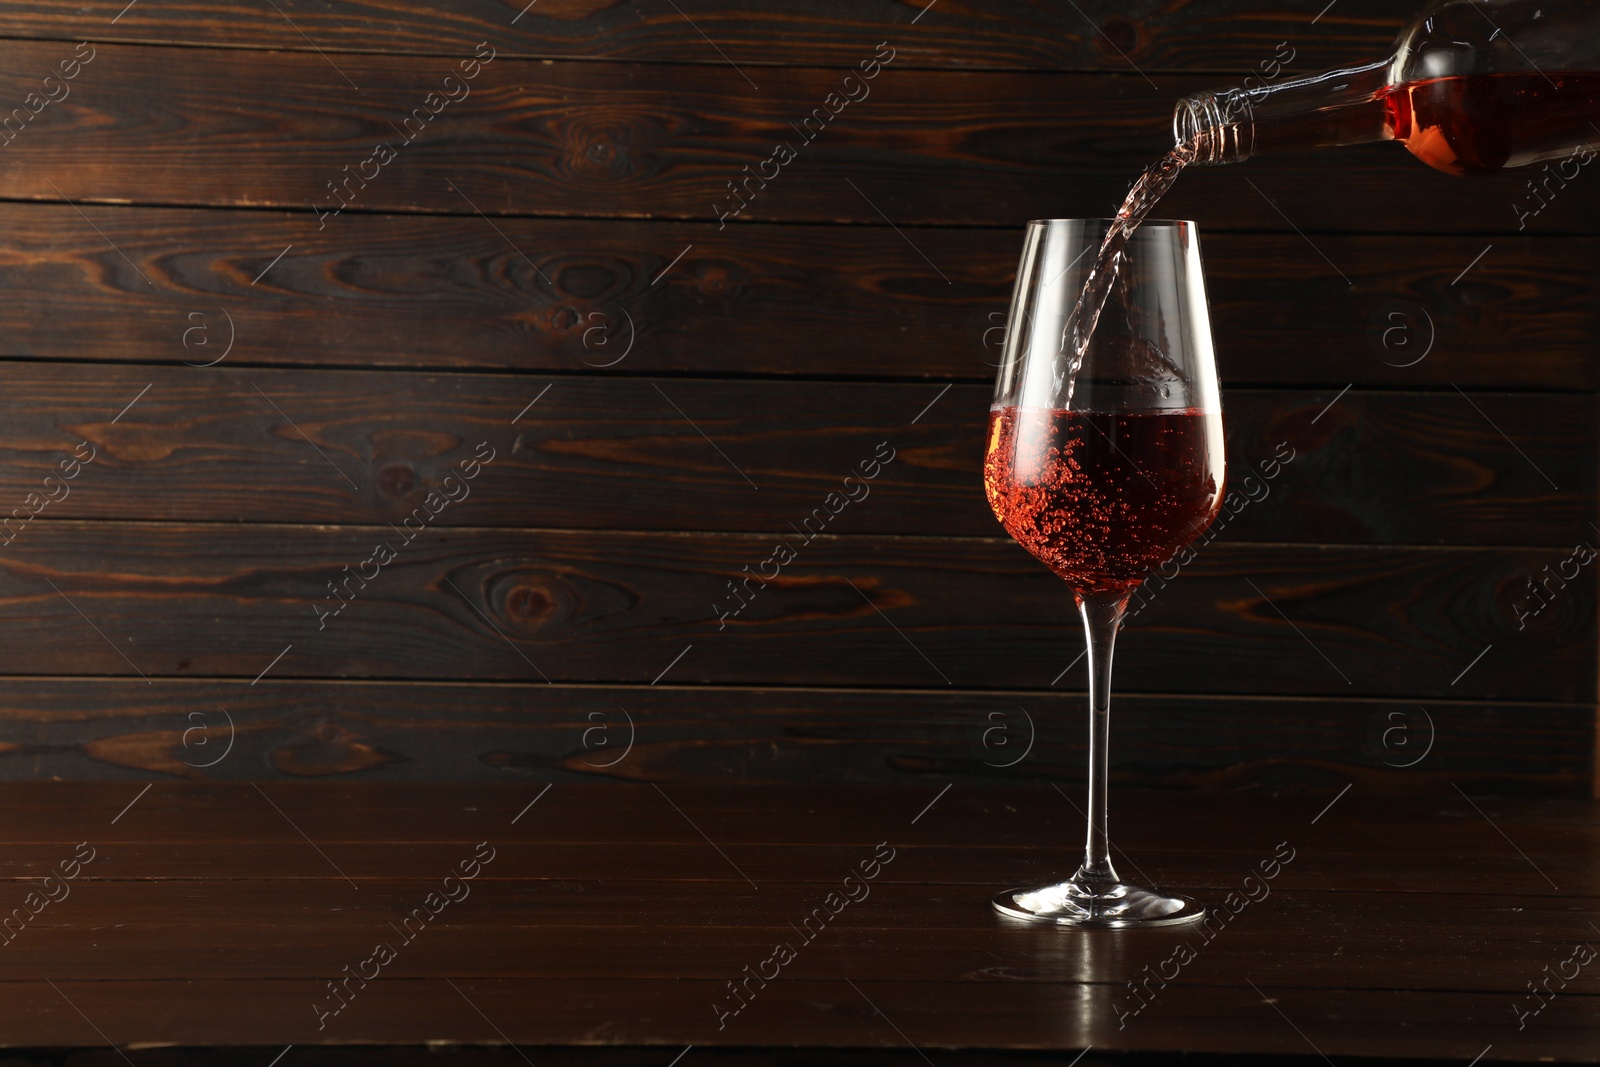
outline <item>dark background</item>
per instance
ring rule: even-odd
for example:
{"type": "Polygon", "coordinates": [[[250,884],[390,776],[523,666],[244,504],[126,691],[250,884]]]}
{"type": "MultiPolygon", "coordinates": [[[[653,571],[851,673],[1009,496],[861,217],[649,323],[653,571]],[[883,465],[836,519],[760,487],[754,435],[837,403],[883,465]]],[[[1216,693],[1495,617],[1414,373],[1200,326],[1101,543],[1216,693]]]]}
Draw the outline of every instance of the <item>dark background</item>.
{"type": "MultiPolygon", "coordinates": [[[[0,551],[2,776],[713,781],[1081,780],[1083,646],[1066,588],[1000,533],[978,479],[990,380],[1025,220],[1111,213],[1134,175],[1167,146],[1174,98],[1267,75],[1292,50],[1283,78],[1385,55],[1408,6],[1374,2],[837,2],[466,0],[449,5],[237,0],[192,5],[0,4],[0,116],[91,41],[68,96],[18,120],[0,151],[0,514],[22,507],[81,441],[97,458],[0,551]],[[883,442],[897,458],[724,629],[715,605],[883,442]],[[409,545],[392,529],[486,440],[497,458],[409,545]],[[811,144],[792,130],[883,42],[895,57],[811,144]],[[394,130],[482,41],[496,56],[408,145],[394,130]],[[714,207],[782,141],[800,152],[725,228],[714,207]],[[320,630],[317,609],[382,540],[399,554],[320,630]],[[331,189],[383,142],[397,153],[339,215],[331,189]]],[[[1286,447],[1296,455],[1124,632],[1112,755],[1118,784],[1590,794],[1595,752],[1595,564],[1518,629],[1529,578],[1600,539],[1596,527],[1598,180],[1584,172],[1519,233],[1528,172],[1476,181],[1433,174],[1396,145],[1373,145],[1187,174],[1160,214],[1197,219],[1203,236],[1235,480],[1286,447]]]]}

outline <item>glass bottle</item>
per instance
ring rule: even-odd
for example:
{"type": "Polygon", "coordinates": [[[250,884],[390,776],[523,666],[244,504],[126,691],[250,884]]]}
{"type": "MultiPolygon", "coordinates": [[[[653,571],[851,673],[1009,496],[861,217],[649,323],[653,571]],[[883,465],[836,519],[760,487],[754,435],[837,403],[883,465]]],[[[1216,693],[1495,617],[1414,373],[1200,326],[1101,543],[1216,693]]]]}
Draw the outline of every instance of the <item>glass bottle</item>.
{"type": "Polygon", "coordinates": [[[1400,34],[1393,55],[1378,62],[1262,86],[1201,93],[1179,100],[1174,117],[1174,135],[1179,145],[1192,144],[1197,164],[1234,163],[1265,153],[1398,139],[1421,161],[1450,174],[1484,173],[1556,160],[1589,163],[1600,146],[1600,6],[1592,0],[1445,0],[1432,4],[1400,34]]]}

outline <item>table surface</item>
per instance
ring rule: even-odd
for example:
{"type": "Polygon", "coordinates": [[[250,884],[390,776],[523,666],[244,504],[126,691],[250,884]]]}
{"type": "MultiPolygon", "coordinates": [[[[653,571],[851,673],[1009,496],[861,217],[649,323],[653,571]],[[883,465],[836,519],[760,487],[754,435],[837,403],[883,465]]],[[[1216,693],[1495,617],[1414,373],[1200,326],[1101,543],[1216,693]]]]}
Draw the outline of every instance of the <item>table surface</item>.
{"type": "Polygon", "coordinates": [[[613,1063],[594,1046],[630,1047],[651,1064],[725,1062],[738,1049],[869,1050],[886,1062],[986,1062],[996,1051],[1193,1052],[1307,1057],[1370,1056],[1600,1062],[1600,862],[1600,806],[1582,801],[1431,796],[1114,794],[1111,829],[1122,874],[1199,896],[1224,916],[1208,930],[1084,931],[1011,924],[989,910],[994,891],[1071,873],[1084,827],[1075,790],[948,788],[935,779],[926,788],[543,785],[0,783],[0,916],[0,1044],[21,1048],[114,1046],[141,1066],[183,1049],[252,1046],[247,1062],[267,1063],[287,1045],[316,1063],[317,1045],[372,1045],[395,1063],[399,1048],[474,1049],[500,1063],[571,1048],[613,1063]]]}

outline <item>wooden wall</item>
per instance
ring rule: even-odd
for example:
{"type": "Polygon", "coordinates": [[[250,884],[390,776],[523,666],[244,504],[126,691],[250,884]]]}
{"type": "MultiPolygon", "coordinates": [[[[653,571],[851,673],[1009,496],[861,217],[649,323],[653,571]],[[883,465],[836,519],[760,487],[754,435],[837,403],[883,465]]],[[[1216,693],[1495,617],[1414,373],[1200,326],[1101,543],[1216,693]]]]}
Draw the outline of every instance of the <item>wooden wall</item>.
{"type": "MultiPolygon", "coordinates": [[[[0,138],[0,509],[38,513],[0,548],[0,777],[918,781],[1081,780],[1083,648],[1065,588],[1000,533],[978,480],[992,361],[1026,219],[1110,213],[1130,179],[1165,146],[1175,97],[1239,81],[1292,50],[1285,77],[1384,54],[1404,13],[1376,0],[968,3],[819,0],[761,6],[717,0],[466,0],[431,6],[340,0],[175,4],[90,0],[0,6],[0,117],[17,107],[0,138]],[[874,455],[894,459],[810,541],[793,530],[874,455]],[[782,537],[798,556],[735,617],[728,585],[769,558],[782,537]],[[874,59],[877,75],[807,144],[794,126],[874,59]],[[729,188],[783,143],[796,153],[735,217],[729,188]]],[[[1596,566],[1585,566],[1532,618],[1527,581],[1600,540],[1596,527],[1600,186],[1582,176],[1518,231],[1525,173],[1482,182],[1444,177],[1386,144],[1186,175],[1161,213],[1198,220],[1209,272],[1234,478],[1293,452],[1190,568],[1151,598],[1123,635],[1113,762],[1119,784],[1587,793],[1595,776],[1596,566]]]]}

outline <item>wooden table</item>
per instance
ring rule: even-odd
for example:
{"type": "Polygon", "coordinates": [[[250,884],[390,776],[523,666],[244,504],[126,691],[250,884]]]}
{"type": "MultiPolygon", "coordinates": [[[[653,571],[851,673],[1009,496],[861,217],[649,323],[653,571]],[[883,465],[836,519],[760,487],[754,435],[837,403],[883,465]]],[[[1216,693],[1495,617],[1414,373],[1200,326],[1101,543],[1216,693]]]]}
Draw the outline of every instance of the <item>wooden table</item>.
{"type": "Polygon", "coordinates": [[[1083,825],[1075,790],[949,788],[932,779],[925,788],[644,786],[27,783],[0,785],[5,926],[0,945],[0,1044],[24,1049],[97,1048],[83,1063],[269,1063],[292,1044],[280,1067],[329,1062],[618,1063],[768,1063],[784,1047],[791,1062],[1063,1063],[1092,1046],[1086,1065],[1131,1052],[1186,1051],[1322,1058],[1360,1055],[1452,1059],[1600,1061],[1600,961],[1581,962],[1600,941],[1600,808],[1587,801],[1428,797],[1114,794],[1112,832],[1123,873],[1197,894],[1229,915],[1217,928],[1092,933],[1007,924],[987,906],[994,890],[1070,872],[1083,825]],[[1544,981],[1555,994],[1533,998],[1527,983],[1544,981]]]}

